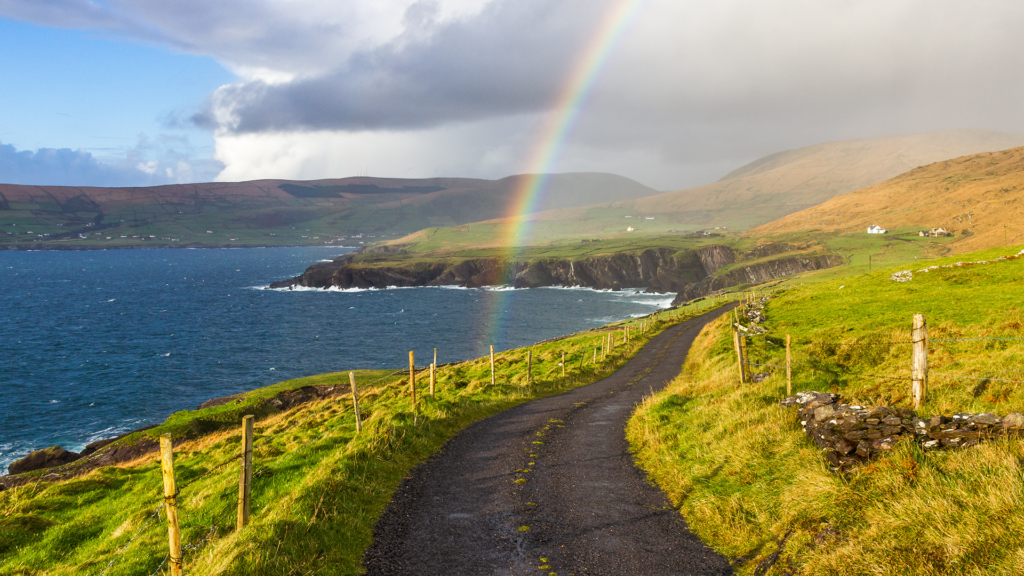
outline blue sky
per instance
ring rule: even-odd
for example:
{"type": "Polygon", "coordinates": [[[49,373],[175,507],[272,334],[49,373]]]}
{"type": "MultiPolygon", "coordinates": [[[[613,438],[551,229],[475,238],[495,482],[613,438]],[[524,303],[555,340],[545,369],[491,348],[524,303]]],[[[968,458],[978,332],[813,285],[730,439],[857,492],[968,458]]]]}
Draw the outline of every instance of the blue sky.
{"type": "MultiPolygon", "coordinates": [[[[525,171],[559,96],[607,16],[626,0],[23,0],[0,0],[0,183],[130,185],[217,180],[337,178],[359,174],[394,177],[454,176],[496,178],[525,171]]],[[[618,173],[664,191],[707,183],[760,156],[822,142],[967,128],[1024,133],[1024,5],[1017,0],[965,3],[960,0],[720,0],[645,0],[601,71],[553,170],[618,173]]]]}
{"type": "MultiPolygon", "coordinates": [[[[201,108],[205,99],[218,87],[237,78],[211,57],[185,54],[100,32],[47,27],[0,18],[0,76],[4,79],[0,97],[0,141],[19,150],[36,150],[40,148],[67,148],[86,151],[99,160],[112,163],[123,162],[134,150],[144,163],[156,161],[174,170],[182,157],[198,168],[212,159],[214,140],[211,132],[189,124],[186,118],[201,108]]],[[[220,167],[204,172],[205,179],[213,179],[220,167]]]]}

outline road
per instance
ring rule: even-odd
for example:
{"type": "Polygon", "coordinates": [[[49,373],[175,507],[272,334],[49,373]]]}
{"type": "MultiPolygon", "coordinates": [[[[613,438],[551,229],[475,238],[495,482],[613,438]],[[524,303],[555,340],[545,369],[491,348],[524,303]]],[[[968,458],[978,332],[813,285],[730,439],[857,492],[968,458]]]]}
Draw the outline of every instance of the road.
{"type": "Polygon", "coordinates": [[[629,417],[645,395],[661,389],[679,373],[694,338],[703,326],[728,310],[723,308],[664,330],[616,373],[595,383],[559,395],[525,403],[467,427],[405,480],[375,528],[375,541],[365,556],[366,573],[372,576],[494,575],[499,576],[540,575],[578,576],[615,575],[652,576],[674,574],[710,575],[733,574],[729,562],[706,546],[689,531],[683,517],[633,463],[624,431],[629,417]]]}

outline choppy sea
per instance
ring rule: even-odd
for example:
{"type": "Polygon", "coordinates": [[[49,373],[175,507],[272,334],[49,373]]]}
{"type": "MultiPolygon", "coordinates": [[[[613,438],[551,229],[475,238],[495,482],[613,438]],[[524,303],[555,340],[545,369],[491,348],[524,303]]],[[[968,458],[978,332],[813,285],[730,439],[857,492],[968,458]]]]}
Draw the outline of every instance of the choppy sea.
{"type": "Polygon", "coordinates": [[[425,360],[436,346],[440,363],[483,356],[491,343],[501,351],[649,312],[670,305],[672,295],[551,288],[518,290],[429,288],[341,291],[264,289],[270,282],[297,275],[312,263],[338,256],[347,248],[302,248],[0,252],[0,473],[5,473],[9,463],[35,449],[55,445],[77,451],[89,442],[162,421],[174,411],[196,408],[201,402],[297,377],[340,370],[407,366],[408,349],[425,360]]]}

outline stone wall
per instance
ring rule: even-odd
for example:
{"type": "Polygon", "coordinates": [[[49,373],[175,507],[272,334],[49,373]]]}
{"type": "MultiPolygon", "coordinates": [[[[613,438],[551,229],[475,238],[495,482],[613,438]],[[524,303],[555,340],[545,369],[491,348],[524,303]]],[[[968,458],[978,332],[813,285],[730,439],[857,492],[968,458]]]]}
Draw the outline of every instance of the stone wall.
{"type": "Polygon", "coordinates": [[[834,469],[845,471],[893,448],[903,438],[918,442],[925,450],[974,446],[986,439],[1021,435],[1024,428],[1024,415],[1015,412],[1000,418],[992,413],[959,413],[950,417],[938,415],[923,419],[907,409],[882,406],[870,407],[845,404],[837,394],[808,391],[786,398],[780,403],[784,406],[798,408],[801,426],[805,432],[825,453],[827,459],[834,469]]]}

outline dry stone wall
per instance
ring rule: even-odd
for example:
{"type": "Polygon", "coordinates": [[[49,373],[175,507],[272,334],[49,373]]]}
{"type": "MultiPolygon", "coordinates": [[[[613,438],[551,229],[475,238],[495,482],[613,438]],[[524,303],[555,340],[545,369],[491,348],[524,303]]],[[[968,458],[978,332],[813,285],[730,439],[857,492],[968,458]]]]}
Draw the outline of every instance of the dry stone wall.
{"type": "Polygon", "coordinates": [[[985,440],[1008,436],[1020,436],[1024,427],[1024,415],[1015,412],[1002,417],[989,413],[959,413],[950,417],[938,415],[923,419],[907,409],[882,406],[868,407],[843,403],[837,394],[809,391],[785,398],[781,405],[797,408],[803,431],[824,451],[827,459],[834,469],[845,471],[895,447],[904,438],[918,442],[924,450],[973,446],[985,440]]]}

